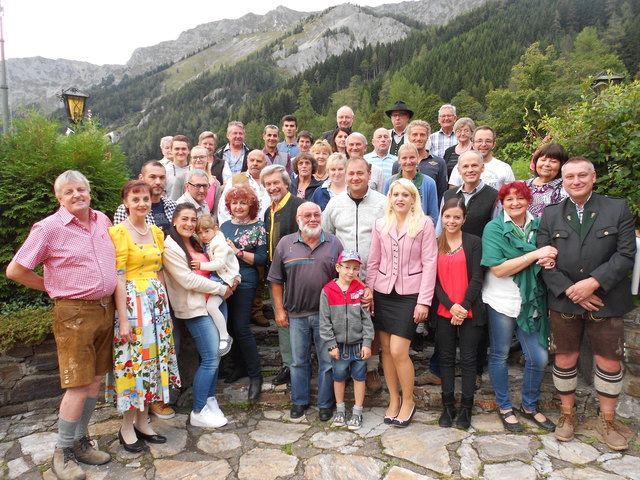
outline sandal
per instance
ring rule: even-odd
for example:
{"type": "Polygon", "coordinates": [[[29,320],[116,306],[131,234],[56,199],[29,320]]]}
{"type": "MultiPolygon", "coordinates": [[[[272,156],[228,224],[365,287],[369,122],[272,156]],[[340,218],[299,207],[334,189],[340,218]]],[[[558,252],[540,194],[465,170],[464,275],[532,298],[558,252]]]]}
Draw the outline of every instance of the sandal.
{"type": "Polygon", "coordinates": [[[531,421],[537,425],[541,429],[551,432],[555,431],[556,425],[552,421],[545,417],[545,421],[540,421],[535,418],[535,415],[539,413],[536,409],[530,412],[525,411],[525,409],[521,406],[518,412],[521,416],[531,421]]]}
{"type": "Polygon", "coordinates": [[[510,432],[522,432],[523,430],[521,424],[518,422],[514,423],[510,423],[506,421],[507,418],[512,417],[516,418],[512,409],[504,413],[498,412],[500,418],[505,429],[510,432]]]}

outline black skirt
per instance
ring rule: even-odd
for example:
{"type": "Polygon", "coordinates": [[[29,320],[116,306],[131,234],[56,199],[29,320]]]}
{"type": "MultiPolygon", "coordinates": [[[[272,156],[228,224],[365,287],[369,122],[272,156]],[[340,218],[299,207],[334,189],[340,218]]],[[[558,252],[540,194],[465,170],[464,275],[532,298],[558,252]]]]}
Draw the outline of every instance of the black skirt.
{"type": "Polygon", "coordinates": [[[414,310],[417,303],[418,294],[400,295],[394,290],[389,294],[384,294],[374,290],[374,326],[376,330],[380,330],[390,334],[413,340],[416,332],[417,324],[413,321],[414,310]]]}

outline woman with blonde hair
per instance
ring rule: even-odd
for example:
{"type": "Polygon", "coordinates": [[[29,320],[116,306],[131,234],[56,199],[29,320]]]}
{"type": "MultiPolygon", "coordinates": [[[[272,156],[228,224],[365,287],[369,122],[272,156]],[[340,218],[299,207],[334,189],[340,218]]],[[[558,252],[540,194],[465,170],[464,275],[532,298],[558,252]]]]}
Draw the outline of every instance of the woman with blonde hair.
{"type": "Polygon", "coordinates": [[[328,175],[327,164],[328,158],[333,152],[330,144],[326,140],[322,139],[316,141],[314,145],[311,147],[310,152],[316,160],[317,164],[317,171],[312,175],[316,180],[322,182],[328,179],[328,175]]]}
{"type": "Polygon", "coordinates": [[[413,364],[409,356],[409,348],[416,331],[416,324],[423,323],[427,317],[434,293],[436,275],[437,247],[433,223],[422,211],[419,191],[410,180],[400,178],[390,185],[383,218],[377,220],[373,230],[370,254],[368,259],[366,284],[373,292],[372,313],[374,317],[374,325],[380,336],[383,370],[390,396],[390,402],[385,415],[384,422],[399,427],[405,427],[410,424],[416,409],[413,393],[415,372],[413,364]]]}
{"type": "Polygon", "coordinates": [[[323,212],[330,199],[346,190],[346,167],[347,159],[344,154],[336,153],[332,153],[327,160],[326,167],[328,173],[328,177],[319,188],[315,190],[310,200],[319,205],[323,212]]]}

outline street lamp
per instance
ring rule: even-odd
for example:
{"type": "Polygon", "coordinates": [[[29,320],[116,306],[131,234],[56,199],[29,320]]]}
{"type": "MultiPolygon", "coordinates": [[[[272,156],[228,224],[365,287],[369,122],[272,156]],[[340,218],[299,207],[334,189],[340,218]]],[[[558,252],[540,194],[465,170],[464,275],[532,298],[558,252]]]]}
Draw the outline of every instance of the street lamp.
{"type": "Polygon", "coordinates": [[[71,87],[61,92],[57,97],[64,103],[67,115],[71,123],[76,124],[81,122],[85,115],[86,105],[86,101],[89,95],[74,87],[71,87]]]}

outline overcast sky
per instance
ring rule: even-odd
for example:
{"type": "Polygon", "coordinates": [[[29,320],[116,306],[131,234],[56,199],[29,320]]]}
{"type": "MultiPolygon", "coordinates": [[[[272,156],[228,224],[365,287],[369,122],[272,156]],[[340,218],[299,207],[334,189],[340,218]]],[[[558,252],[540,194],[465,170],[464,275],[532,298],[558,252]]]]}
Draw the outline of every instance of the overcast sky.
{"type": "MultiPolygon", "coordinates": [[[[318,11],[332,5],[343,3],[338,0],[230,0],[0,0],[4,9],[3,24],[6,58],[14,58],[38,56],[55,59],[60,58],[86,61],[96,64],[124,64],[130,57],[135,48],[154,45],[162,41],[176,39],[181,32],[201,24],[226,18],[238,18],[248,13],[264,14],[280,5],[299,11],[318,11]]],[[[351,0],[354,4],[374,6],[386,3],[396,3],[401,0],[351,0]]]]}

